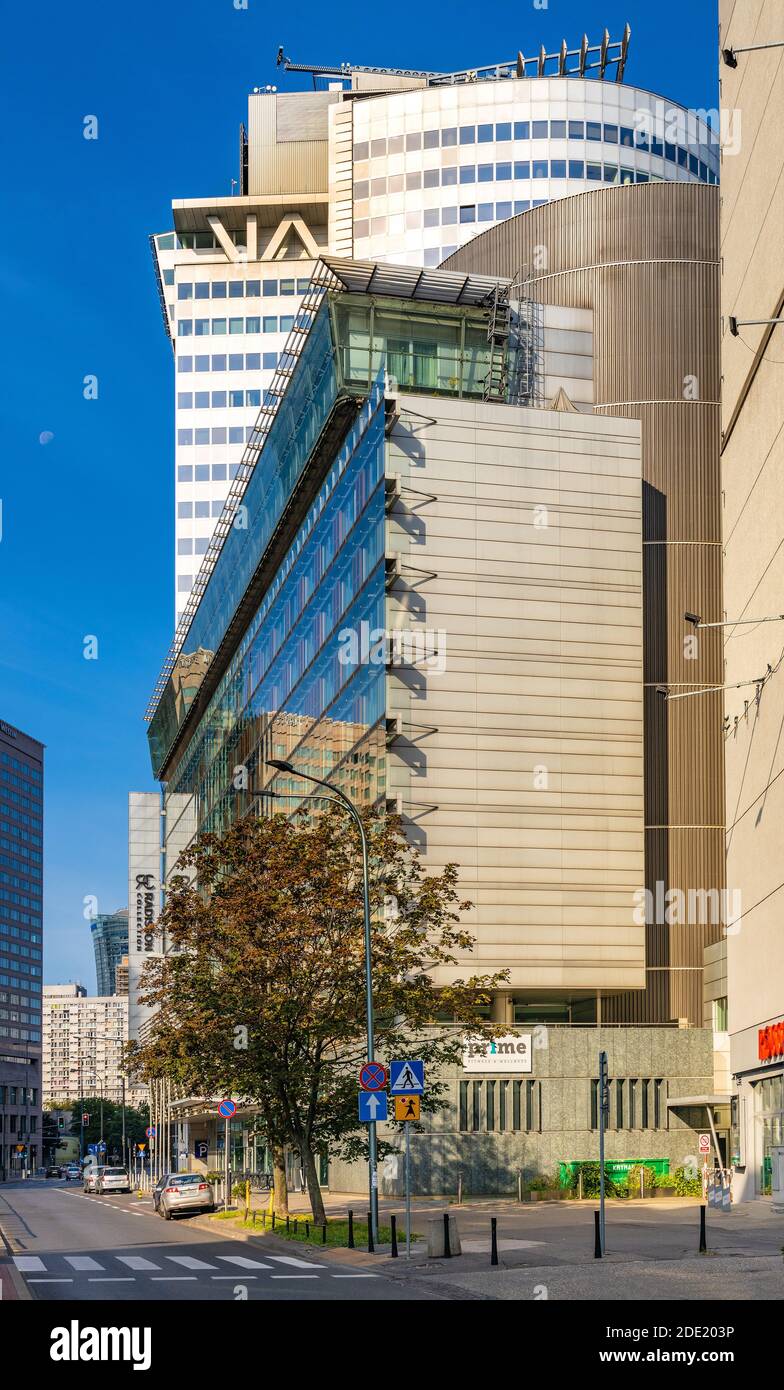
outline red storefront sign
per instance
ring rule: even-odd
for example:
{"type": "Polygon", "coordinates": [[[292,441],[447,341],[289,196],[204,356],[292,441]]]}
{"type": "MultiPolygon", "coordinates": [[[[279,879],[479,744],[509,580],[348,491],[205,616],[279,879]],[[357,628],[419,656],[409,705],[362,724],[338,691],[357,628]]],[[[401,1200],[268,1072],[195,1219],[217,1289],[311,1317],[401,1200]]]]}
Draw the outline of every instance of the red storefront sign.
{"type": "Polygon", "coordinates": [[[760,1060],[767,1060],[784,1054],[784,1021],[759,1029],[758,1036],[758,1053],[760,1060]]]}

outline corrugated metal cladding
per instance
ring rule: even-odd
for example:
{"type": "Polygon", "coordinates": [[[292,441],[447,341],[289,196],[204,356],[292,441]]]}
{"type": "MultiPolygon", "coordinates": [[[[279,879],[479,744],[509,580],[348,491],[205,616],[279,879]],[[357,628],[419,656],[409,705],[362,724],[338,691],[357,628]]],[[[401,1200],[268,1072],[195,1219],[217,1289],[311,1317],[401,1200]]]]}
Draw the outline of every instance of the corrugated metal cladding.
{"type": "Polygon", "coordinates": [[[277,142],[319,140],[326,140],[328,135],[328,107],[339,100],[339,94],[335,92],[277,94],[275,100],[276,108],[277,142]]]}
{"type": "MultiPolygon", "coordinates": [[[[531,266],[531,294],[545,303],[593,310],[596,410],[642,420],[644,559],[646,885],[655,896],[657,882],[683,892],[724,888],[724,792],[721,696],[713,694],[666,702],[654,685],[721,685],[723,674],[721,639],[714,633],[699,634],[697,644],[682,614],[692,610],[708,620],[721,618],[721,497],[719,467],[719,188],[697,184],[660,183],[604,189],[560,199],[493,227],[448,258],[444,268],[513,277],[531,266]]],[[[648,989],[644,993],[605,998],[602,1014],[610,1021],[661,1022],[680,1017],[701,1026],[703,948],[722,937],[722,923],[651,923],[647,930],[648,989]]]]}
{"type": "MultiPolygon", "coordinates": [[[[281,95],[262,93],[249,96],[248,119],[248,178],[250,195],[326,193],[328,188],[328,140],[327,115],[330,102],[337,99],[338,93],[303,94],[308,102],[311,96],[322,100],[321,115],[317,133],[303,139],[303,125],[298,126],[298,139],[293,138],[293,109],[290,103],[297,94],[281,95]],[[281,122],[286,133],[286,138],[281,138],[281,122]]],[[[306,129],[315,124],[316,107],[309,118],[305,115],[306,129]]]]}

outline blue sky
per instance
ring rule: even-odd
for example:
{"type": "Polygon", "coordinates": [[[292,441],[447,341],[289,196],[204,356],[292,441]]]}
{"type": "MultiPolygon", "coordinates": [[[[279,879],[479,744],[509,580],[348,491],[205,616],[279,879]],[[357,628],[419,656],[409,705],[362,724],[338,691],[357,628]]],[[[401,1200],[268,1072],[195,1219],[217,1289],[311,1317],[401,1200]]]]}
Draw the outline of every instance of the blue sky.
{"type": "Polygon", "coordinates": [[[716,104],[716,0],[690,0],[673,16],[648,0],[471,4],[395,5],[392,22],[376,5],[293,3],[271,30],[269,5],[253,0],[238,10],[232,0],[138,0],[131,6],[47,1],[6,11],[2,111],[6,205],[0,261],[0,293],[5,311],[0,489],[3,529],[0,549],[0,716],[46,743],[45,981],[80,979],[95,989],[94,965],[83,899],[95,894],[101,912],[127,905],[127,790],[153,789],[142,715],[171,635],[173,554],[172,405],[171,352],[164,338],[147,237],[168,227],[171,198],[228,194],[237,171],[237,133],[249,89],[272,82],[289,91],[304,85],[274,69],[278,43],[297,61],[450,69],[488,63],[561,45],[633,27],[627,80],[694,107],[716,104]],[[97,115],[99,139],[83,139],[83,120],[97,115]],[[84,400],[85,376],[98,376],[98,399],[84,400]],[[98,638],[98,660],[84,660],[85,638],[98,638]]]}

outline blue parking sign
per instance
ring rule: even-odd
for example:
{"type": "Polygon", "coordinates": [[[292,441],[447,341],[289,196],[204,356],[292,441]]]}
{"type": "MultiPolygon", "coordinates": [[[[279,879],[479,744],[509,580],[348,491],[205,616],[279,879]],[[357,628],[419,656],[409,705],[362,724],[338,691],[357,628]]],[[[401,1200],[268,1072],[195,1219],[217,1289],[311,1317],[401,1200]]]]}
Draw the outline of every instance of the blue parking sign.
{"type": "Polygon", "coordinates": [[[424,1062],[420,1059],[406,1059],[408,1060],[391,1061],[389,1069],[390,1079],[390,1093],[401,1095],[420,1095],[424,1093],[424,1062]]]}

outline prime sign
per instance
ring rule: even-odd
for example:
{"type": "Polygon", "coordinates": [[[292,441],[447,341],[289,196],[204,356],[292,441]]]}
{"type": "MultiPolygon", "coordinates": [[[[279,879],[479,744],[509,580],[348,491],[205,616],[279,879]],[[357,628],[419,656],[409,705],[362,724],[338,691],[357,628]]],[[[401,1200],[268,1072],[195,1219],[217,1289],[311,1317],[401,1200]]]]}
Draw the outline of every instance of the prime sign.
{"type": "Polygon", "coordinates": [[[506,1073],[510,1074],[531,1073],[532,1069],[531,1034],[509,1034],[491,1039],[477,1038],[464,1038],[463,1055],[463,1071],[471,1073],[506,1073]]]}

